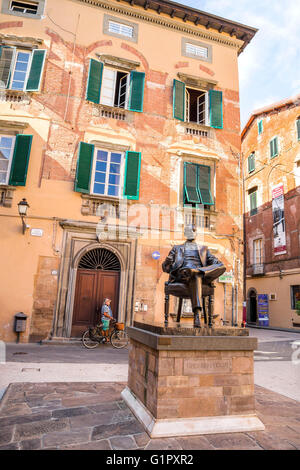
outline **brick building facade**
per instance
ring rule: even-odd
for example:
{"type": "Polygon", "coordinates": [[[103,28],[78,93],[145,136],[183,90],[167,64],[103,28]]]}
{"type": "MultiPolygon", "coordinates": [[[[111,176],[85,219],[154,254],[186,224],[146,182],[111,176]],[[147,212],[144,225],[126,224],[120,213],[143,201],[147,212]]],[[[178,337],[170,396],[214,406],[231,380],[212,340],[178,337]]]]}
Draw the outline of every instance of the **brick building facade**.
{"type": "Polygon", "coordinates": [[[21,9],[10,0],[3,0],[0,23],[1,59],[0,63],[1,97],[0,225],[1,235],[1,297],[0,338],[9,341],[14,340],[13,325],[14,314],[21,311],[28,316],[26,331],[21,341],[78,336],[95,318],[105,296],[112,297],[114,316],[128,324],[135,318],[148,321],[161,320],[163,314],[164,284],[168,277],[161,271],[161,261],[168,254],[171,244],[181,242],[183,224],[194,219],[199,227],[199,240],[209,246],[233,274],[233,283],[225,287],[219,282],[216,288],[215,313],[239,322],[242,297],[242,250],[241,183],[237,176],[240,163],[240,123],[237,57],[255,34],[255,29],[167,1],[110,1],[60,0],[25,2],[21,9]],[[24,197],[29,205],[25,222],[28,226],[23,234],[17,205],[24,197]]]}
{"type": "Polygon", "coordinates": [[[247,308],[247,320],[251,323],[264,324],[262,312],[265,310],[269,312],[269,325],[274,327],[297,328],[300,320],[296,310],[296,303],[300,298],[300,187],[300,95],[291,98],[256,111],[249,120],[242,133],[242,149],[244,160],[245,202],[245,257],[247,308]]]}

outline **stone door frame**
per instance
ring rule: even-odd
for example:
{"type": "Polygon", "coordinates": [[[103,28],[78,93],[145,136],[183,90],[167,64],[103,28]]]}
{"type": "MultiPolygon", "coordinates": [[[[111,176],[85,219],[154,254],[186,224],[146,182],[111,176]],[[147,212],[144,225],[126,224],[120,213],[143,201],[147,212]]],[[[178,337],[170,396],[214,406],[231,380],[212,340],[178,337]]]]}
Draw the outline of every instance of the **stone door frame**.
{"type": "Polygon", "coordinates": [[[136,254],[137,240],[132,238],[124,240],[120,239],[103,241],[98,241],[96,233],[96,223],[86,222],[87,223],[72,221],[63,221],[59,223],[63,230],[62,255],[58,283],[58,290],[57,301],[55,309],[51,337],[63,337],[70,338],[71,334],[74,304],[77,272],[79,262],[82,256],[89,251],[96,248],[105,248],[114,253],[119,259],[121,268],[120,275],[119,302],[118,309],[118,320],[129,325],[132,323],[134,310],[133,305],[134,293],[136,254]]]}

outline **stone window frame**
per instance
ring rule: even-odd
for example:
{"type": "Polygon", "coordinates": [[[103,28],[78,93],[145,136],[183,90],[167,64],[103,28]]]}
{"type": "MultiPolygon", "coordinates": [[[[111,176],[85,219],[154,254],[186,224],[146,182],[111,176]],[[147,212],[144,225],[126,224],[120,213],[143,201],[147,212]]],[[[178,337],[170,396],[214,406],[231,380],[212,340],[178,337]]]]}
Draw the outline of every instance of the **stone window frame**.
{"type": "Polygon", "coordinates": [[[211,191],[214,201],[214,205],[210,206],[204,210],[207,211],[214,211],[216,203],[216,164],[219,159],[217,157],[213,158],[214,157],[208,157],[200,155],[191,154],[187,152],[188,153],[182,153],[181,158],[180,172],[179,181],[180,188],[178,193],[179,199],[179,207],[184,207],[184,196],[183,192],[184,184],[184,163],[192,163],[202,165],[209,166],[211,171],[211,191]]]}
{"type": "MultiPolygon", "coordinates": [[[[110,204],[116,208],[117,219],[124,215],[122,213],[122,208],[120,208],[120,201],[124,201],[122,197],[120,198],[112,196],[89,193],[90,194],[81,194],[82,201],[81,212],[82,215],[95,215],[93,209],[93,205],[102,202],[106,202],[110,204]]],[[[93,167],[94,169],[95,157],[95,152],[97,148],[106,150],[111,152],[113,151],[125,153],[131,150],[131,147],[128,145],[123,145],[111,142],[102,141],[93,138],[88,142],[95,147],[94,151],[93,160],[93,167]]]]}
{"type": "Polygon", "coordinates": [[[139,25],[136,23],[128,21],[122,18],[116,17],[112,15],[106,14],[104,14],[103,21],[103,34],[119,38],[124,40],[136,43],[138,42],[138,39],[139,25]],[[133,36],[129,37],[125,35],[116,33],[109,31],[109,21],[111,21],[129,26],[133,28],[133,36]]]}
{"type": "MultiPolygon", "coordinates": [[[[18,134],[23,134],[24,130],[28,127],[29,124],[24,122],[8,121],[4,120],[0,120],[0,134],[3,134],[15,136],[18,134]]],[[[13,198],[16,187],[8,184],[0,184],[0,207],[5,207],[9,208],[12,207],[13,198]]]]}
{"type": "MultiPolygon", "coordinates": [[[[2,6],[1,13],[4,14],[10,15],[19,16],[26,18],[35,19],[43,19],[46,4],[46,0],[34,0],[38,5],[37,13],[36,14],[32,14],[14,11],[10,10],[10,4],[12,0],[2,0],[2,6]]],[[[26,0],[23,1],[26,2],[26,0]]]]}
{"type": "Polygon", "coordinates": [[[209,63],[212,63],[213,59],[213,56],[212,45],[204,42],[184,37],[182,37],[181,44],[181,55],[185,57],[191,58],[209,63]],[[207,58],[203,57],[187,52],[186,49],[187,44],[190,44],[204,48],[206,48],[208,52],[207,54],[207,58]]]}
{"type": "MultiPolygon", "coordinates": [[[[210,90],[212,90],[218,85],[218,81],[197,76],[186,74],[187,73],[178,72],[177,75],[180,81],[184,82],[185,86],[191,89],[204,92],[208,95],[210,90]]],[[[202,129],[209,133],[208,137],[211,137],[210,133],[213,129],[209,124],[199,124],[195,122],[191,121],[187,121],[185,115],[185,121],[181,121],[181,125],[185,127],[185,128],[190,127],[197,129],[202,129]]],[[[206,117],[209,121],[209,102],[208,105],[208,116],[206,117]]],[[[207,101],[209,98],[207,95],[207,101]]],[[[185,104],[186,107],[186,101],[185,104]]]]}

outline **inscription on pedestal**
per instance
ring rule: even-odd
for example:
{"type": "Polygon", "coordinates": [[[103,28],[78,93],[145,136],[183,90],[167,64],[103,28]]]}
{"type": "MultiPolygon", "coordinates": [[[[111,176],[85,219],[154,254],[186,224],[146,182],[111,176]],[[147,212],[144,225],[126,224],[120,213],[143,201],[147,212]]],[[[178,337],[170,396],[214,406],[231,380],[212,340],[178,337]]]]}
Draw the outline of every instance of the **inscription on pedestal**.
{"type": "Polygon", "coordinates": [[[203,360],[196,360],[190,359],[184,362],[184,375],[191,375],[206,374],[210,372],[223,374],[231,371],[231,360],[211,360],[207,361],[203,360]]]}

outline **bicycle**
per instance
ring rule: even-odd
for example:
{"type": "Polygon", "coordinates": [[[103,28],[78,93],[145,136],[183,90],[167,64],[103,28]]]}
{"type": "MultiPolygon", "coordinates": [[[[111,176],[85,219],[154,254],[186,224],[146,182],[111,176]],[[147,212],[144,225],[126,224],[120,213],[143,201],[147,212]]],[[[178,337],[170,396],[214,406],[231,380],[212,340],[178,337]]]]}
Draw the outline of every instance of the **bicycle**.
{"type": "MultiPolygon", "coordinates": [[[[103,344],[108,343],[108,337],[102,335],[102,325],[101,323],[93,327],[91,327],[83,333],[82,338],[82,342],[84,346],[88,349],[92,349],[96,348],[99,344],[103,344]]],[[[125,327],[124,323],[113,322],[113,329],[109,337],[109,340],[112,346],[117,349],[122,349],[128,345],[129,339],[124,329],[125,327]]]]}

